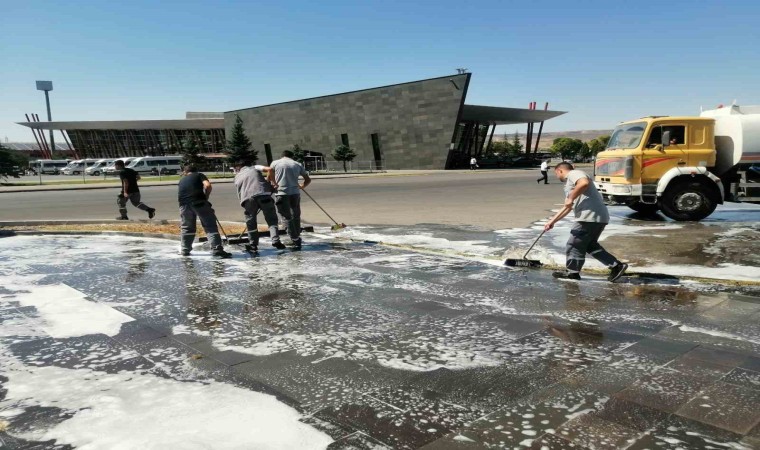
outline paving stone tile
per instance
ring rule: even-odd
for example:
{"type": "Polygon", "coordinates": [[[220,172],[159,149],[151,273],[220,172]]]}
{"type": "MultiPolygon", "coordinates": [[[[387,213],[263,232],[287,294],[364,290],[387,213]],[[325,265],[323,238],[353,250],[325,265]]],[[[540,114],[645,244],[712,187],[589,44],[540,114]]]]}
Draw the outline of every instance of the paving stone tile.
{"type": "Polygon", "coordinates": [[[760,390],[760,372],[757,372],[740,368],[735,368],[720,381],[753,389],[760,390]]]}
{"type": "Polygon", "coordinates": [[[617,353],[624,354],[631,354],[644,357],[651,360],[664,364],[695,348],[697,344],[686,342],[675,341],[658,338],[657,336],[652,336],[641,340],[635,344],[625,348],[617,353]]]}
{"type": "Polygon", "coordinates": [[[703,391],[696,397],[677,411],[678,415],[734,432],[740,434],[747,434],[760,420],[760,392],[752,389],[721,382],[717,382],[703,391]]]}
{"type": "Polygon", "coordinates": [[[741,435],[707,425],[677,416],[672,416],[651,430],[647,431],[626,449],[629,450],[649,450],[656,449],[661,450],[712,449],[752,450],[752,448],[740,443],[742,439],[741,435]]]}
{"type": "Polygon", "coordinates": [[[703,378],[692,376],[687,373],[665,367],[650,376],[645,377],[629,387],[615,394],[615,397],[637,403],[670,413],[674,412],[696,395],[705,386],[710,383],[703,378]]]}
{"type": "Polygon", "coordinates": [[[477,441],[472,437],[468,436],[467,433],[457,431],[428,443],[420,448],[420,450],[472,450],[487,449],[491,447],[477,441]]]}
{"type": "Polygon", "coordinates": [[[624,448],[637,440],[641,433],[616,423],[604,420],[594,415],[586,415],[580,416],[564,425],[557,430],[556,434],[561,437],[577,444],[594,449],[613,449],[624,448]]]}
{"type": "Polygon", "coordinates": [[[326,449],[330,450],[390,450],[391,448],[367,435],[360,432],[356,432],[352,434],[337,440],[329,445],[326,449]]]}
{"type": "Polygon", "coordinates": [[[670,362],[666,367],[670,369],[679,371],[688,374],[690,377],[697,378],[706,383],[716,381],[730,372],[733,367],[717,363],[703,360],[687,358],[685,355],[670,362]]]}
{"type": "Polygon", "coordinates": [[[166,333],[146,325],[139,321],[132,321],[123,324],[119,333],[111,338],[123,345],[130,347],[136,344],[160,338],[166,336],[166,333]]]}
{"type": "Polygon", "coordinates": [[[566,440],[566,439],[555,434],[548,433],[543,435],[534,441],[533,442],[529,450],[563,450],[567,449],[582,450],[588,450],[588,448],[576,443],[566,440]]]}
{"type": "Polygon", "coordinates": [[[194,349],[184,345],[168,337],[164,337],[134,345],[133,349],[146,359],[151,361],[165,376],[178,380],[200,380],[215,379],[228,369],[225,365],[198,352],[194,349]]]}
{"type": "Polygon", "coordinates": [[[651,428],[667,419],[669,414],[659,410],[615,397],[611,397],[599,411],[593,414],[598,418],[621,425],[633,430],[644,431],[651,428]]]}
{"type": "Polygon", "coordinates": [[[465,425],[456,431],[473,440],[486,446],[511,448],[520,446],[529,447],[537,437],[547,433],[551,434],[569,421],[579,416],[595,412],[602,408],[608,397],[602,393],[586,389],[585,387],[566,382],[546,388],[511,405],[465,425]]]}
{"type": "Polygon", "coordinates": [[[712,348],[705,346],[698,346],[682,356],[683,358],[690,359],[694,359],[727,366],[735,367],[741,364],[748,356],[717,348],[712,348]]]}
{"type": "Polygon", "coordinates": [[[738,366],[741,368],[754,371],[756,372],[760,372],[760,357],[749,356],[738,366]]]}

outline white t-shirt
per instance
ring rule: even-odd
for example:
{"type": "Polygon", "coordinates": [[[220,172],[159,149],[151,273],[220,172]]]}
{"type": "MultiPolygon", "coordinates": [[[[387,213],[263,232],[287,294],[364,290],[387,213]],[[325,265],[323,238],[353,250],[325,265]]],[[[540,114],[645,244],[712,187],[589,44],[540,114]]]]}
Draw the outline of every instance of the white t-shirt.
{"type": "Polygon", "coordinates": [[[477,164],[477,162],[476,158],[473,157],[472,159],[471,157],[470,164],[473,165],[477,164]]]}
{"type": "Polygon", "coordinates": [[[541,162],[540,171],[548,171],[548,163],[545,161],[541,162]]]}

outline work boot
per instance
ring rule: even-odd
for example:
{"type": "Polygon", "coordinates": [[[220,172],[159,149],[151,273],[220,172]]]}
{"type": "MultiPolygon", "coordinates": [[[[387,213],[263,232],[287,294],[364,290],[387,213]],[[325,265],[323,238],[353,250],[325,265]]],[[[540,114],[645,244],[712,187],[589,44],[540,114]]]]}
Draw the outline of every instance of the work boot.
{"type": "Polygon", "coordinates": [[[612,267],[610,273],[608,277],[608,281],[613,282],[620,278],[624,274],[628,267],[628,264],[619,262],[614,266],[612,267]]]}
{"type": "Polygon", "coordinates": [[[128,220],[130,219],[126,216],[119,216],[114,219],[116,220],[128,220]]]}
{"type": "Polygon", "coordinates": [[[247,252],[252,253],[258,253],[258,249],[257,245],[246,244],[244,247],[247,252]]]}
{"type": "Polygon", "coordinates": [[[212,256],[224,259],[227,259],[232,258],[232,254],[222,249],[217,250],[213,251],[212,256]]]}
{"type": "Polygon", "coordinates": [[[301,238],[299,238],[297,239],[292,241],[291,246],[292,249],[296,250],[300,250],[302,247],[302,242],[301,238]]]}
{"type": "Polygon", "coordinates": [[[281,250],[286,248],[286,247],[282,242],[278,240],[273,242],[272,245],[274,247],[277,249],[281,250]]]}
{"type": "Polygon", "coordinates": [[[556,271],[552,273],[552,277],[559,279],[580,280],[581,278],[579,273],[571,273],[564,271],[556,271]]]}
{"type": "Polygon", "coordinates": [[[191,253],[190,250],[181,250],[180,254],[182,255],[180,256],[190,256],[191,253]]]}
{"type": "Polygon", "coordinates": [[[148,217],[149,219],[153,219],[155,217],[155,213],[156,209],[155,208],[151,208],[147,211],[148,213],[148,217]]]}

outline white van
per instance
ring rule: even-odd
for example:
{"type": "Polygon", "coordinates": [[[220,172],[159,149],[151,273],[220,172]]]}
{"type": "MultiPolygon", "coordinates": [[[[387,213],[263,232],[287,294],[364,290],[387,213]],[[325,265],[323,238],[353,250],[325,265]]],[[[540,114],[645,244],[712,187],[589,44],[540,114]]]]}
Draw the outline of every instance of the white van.
{"type": "Polygon", "coordinates": [[[161,156],[159,157],[142,157],[136,158],[129,163],[126,167],[134,170],[139,173],[149,173],[154,175],[163,174],[167,174],[171,175],[180,173],[182,156],[161,156]]]}
{"type": "Polygon", "coordinates": [[[100,159],[93,165],[84,170],[86,174],[92,176],[98,176],[102,174],[107,166],[115,161],[115,159],[100,159]]]}
{"type": "Polygon", "coordinates": [[[115,168],[115,162],[120,160],[124,162],[125,166],[129,165],[130,162],[136,158],[134,157],[125,157],[123,158],[119,158],[115,159],[111,162],[103,169],[103,173],[107,175],[114,175],[118,173],[118,172],[115,168]]]}
{"type": "Polygon", "coordinates": [[[62,169],[68,166],[69,161],[65,160],[38,160],[29,162],[29,168],[35,175],[40,173],[45,174],[51,174],[58,175],[62,169]]]}
{"type": "Polygon", "coordinates": [[[79,160],[71,161],[66,167],[61,170],[61,173],[65,175],[79,175],[83,173],[87,168],[92,166],[98,161],[95,159],[83,159],[79,160]]]}

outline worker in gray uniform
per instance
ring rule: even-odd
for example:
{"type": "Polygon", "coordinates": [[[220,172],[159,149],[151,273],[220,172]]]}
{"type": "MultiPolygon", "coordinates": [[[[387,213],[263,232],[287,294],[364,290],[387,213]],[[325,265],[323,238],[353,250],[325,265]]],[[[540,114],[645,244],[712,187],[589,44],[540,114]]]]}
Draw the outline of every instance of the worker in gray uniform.
{"type": "Polygon", "coordinates": [[[115,220],[129,220],[126,207],[127,201],[131,202],[133,206],[148,213],[148,218],[151,219],[155,217],[155,209],[150,207],[142,202],[139,187],[137,181],[140,180],[140,175],[134,170],[130,168],[125,168],[124,160],[117,160],[114,164],[115,169],[118,170],[122,186],[122,191],[117,197],[117,203],[120,215],[115,220]]]}
{"type": "Polygon", "coordinates": [[[551,219],[545,224],[544,231],[550,231],[556,223],[571,212],[575,213],[576,222],[571,230],[571,235],[566,246],[566,271],[553,273],[554,278],[581,280],[580,273],[585,262],[585,255],[589,254],[606,266],[610,268],[608,281],[615,281],[623,275],[628,266],[606,251],[598,242],[600,237],[610,218],[607,208],[601,195],[596,188],[593,182],[585,172],[574,169],[571,163],[563,162],[555,166],[555,174],[560,181],[565,182],[565,200],[563,208],[551,219]]]}
{"type": "Polygon", "coordinates": [[[196,167],[187,164],[183,170],[183,175],[178,184],[178,197],[181,225],[181,254],[188,257],[192,250],[192,246],[196,232],[196,220],[199,219],[211,245],[213,256],[221,258],[229,258],[233,256],[224,250],[217,225],[217,218],[211,204],[208,200],[212,190],[212,185],[206,176],[198,171],[196,167]]]}
{"type": "Polygon", "coordinates": [[[308,186],[312,182],[304,167],[293,159],[294,153],[289,150],[285,150],[280,159],[273,161],[270,165],[271,169],[267,177],[274,185],[276,189],[275,202],[277,210],[282,217],[287,221],[287,231],[292,241],[292,247],[299,250],[302,246],[302,241],[300,237],[301,226],[300,219],[301,214],[300,203],[300,190],[308,186]],[[299,176],[304,178],[303,184],[299,184],[299,176]]]}
{"type": "Polygon", "coordinates": [[[234,183],[240,204],[244,209],[248,236],[250,244],[246,248],[253,253],[257,251],[259,241],[257,219],[259,211],[263,212],[264,218],[269,228],[272,246],[278,249],[284,249],[285,245],[281,243],[278,231],[278,219],[272,195],[274,191],[272,184],[263,173],[271,171],[270,167],[258,165],[251,166],[251,161],[237,161],[235,165],[236,173],[234,183]]]}

